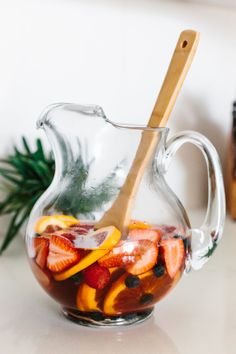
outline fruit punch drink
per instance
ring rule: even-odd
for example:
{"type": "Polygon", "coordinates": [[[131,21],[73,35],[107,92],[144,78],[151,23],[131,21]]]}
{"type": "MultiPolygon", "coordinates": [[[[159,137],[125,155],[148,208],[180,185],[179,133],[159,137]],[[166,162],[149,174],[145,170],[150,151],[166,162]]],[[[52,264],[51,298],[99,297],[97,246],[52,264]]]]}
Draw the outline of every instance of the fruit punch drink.
{"type": "MultiPolygon", "coordinates": [[[[25,237],[28,254],[33,272],[42,286],[61,306],[65,315],[76,322],[88,326],[104,326],[127,325],[142,321],[150,315],[155,304],[169,292],[180,279],[184,270],[199,269],[206,263],[217,247],[222,235],[225,213],[224,192],[223,181],[217,153],[211,143],[203,136],[196,132],[180,132],[168,139],[169,130],[165,128],[153,128],[118,124],[110,121],[99,106],[91,105],[83,106],[71,103],[57,103],[46,108],[37,120],[37,127],[43,130],[50,142],[55,163],[55,173],[52,183],[36,202],[30,214],[25,237]],[[208,206],[206,216],[201,226],[192,228],[188,214],[175,192],[168,185],[166,176],[174,154],[186,143],[191,143],[201,150],[207,163],[208,175],[208,206]],[[94,225],[99,222],[115,202],[124,185],[144,135],[156,136],[153,153],[132,202],[131,220],[126,231],[122,235],[113,223],[108,227],[95,230],[94,225]]],[[[42,151],[37,156],[45,166],[45,157],[42,151]]]]}
{"type": "Polygon", "coordinates": [[[38,219],[35,226],[35,236],[28,245],[28,252],[32,269],[41,286],[57,301],[61,304],[66,314],[72,319],[86,318],[95,323],[100,321],[105,323],[111,319],[121,320],[125,318],[126,324],[138,315],[146,317],[158,301],[173,288],[180,278],[185,266],[185,260],[188,253],[188,239],[174,227],[163,225],[157,226],[138,221],[134,221],[130,223],[126,237],[121,237],[119,230],[112,226],[95,231],[92,223],[80,221],[71,216],[61,215],[45,216],[38,219]]]}

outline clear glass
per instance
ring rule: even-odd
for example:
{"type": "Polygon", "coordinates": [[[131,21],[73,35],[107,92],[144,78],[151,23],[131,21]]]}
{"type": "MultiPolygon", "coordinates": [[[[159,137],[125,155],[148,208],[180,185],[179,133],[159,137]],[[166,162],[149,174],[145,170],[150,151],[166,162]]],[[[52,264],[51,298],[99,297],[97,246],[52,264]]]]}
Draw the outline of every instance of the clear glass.
{"type": "Polygon", "coordinates": [[[152,314],[154,305],[170,291],[179,281],[184,271],[200,268],[209,258],[215,249],[222,235],[225,213],[225,204],[223,182],[218,156],[212,144],[203,136],[194,132],[181,132],[167,142],[168,128],[149,129],[144,127],[115,124],[106,118],[101,108],[97,106],[82,106],[75,104],[56,104],[47,108],[40,117],[37,123],[38,128],[43,128],[52,147],[56,167],[54,179],[49,188],[36,203],[31,213],[26,232],[26,244],[30,264],[34,274],[41,285],[61,306],[66,317],[78,323],[89,326],[106,326],[127,325],[145,320],[152,314]],[[207,162],[209,181],[209,199],[205,223],[198,229],[192,229],[186,210],[165,181],[165,175],[173,155],[186,142],[192,143],[200,148],[207,162]],[[147,131],[157,134],[155,153],[142,179],[135,199],[128,231],[122,234],[112,225],[104,229],[96,231],[94,225],[110,207],[116,198],[127,176],[143,133],[147,131]]]}

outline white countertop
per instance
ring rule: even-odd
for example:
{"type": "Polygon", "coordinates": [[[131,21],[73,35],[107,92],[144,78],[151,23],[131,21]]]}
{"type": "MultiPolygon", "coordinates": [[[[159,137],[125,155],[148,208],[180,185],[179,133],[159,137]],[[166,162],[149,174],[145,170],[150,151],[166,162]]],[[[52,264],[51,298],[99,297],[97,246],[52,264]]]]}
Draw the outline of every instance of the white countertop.
{"type": "MultiPolygon", "coordinates": [[[[32,274],[23,251],[23,241],[19,238],[13,245],[0,259],[0,277],[1,281],[0,294],[0,354],[7,354],[140,354],[236,354],[236,223],[227,219],[223,240],[212,259],[202,270],[183,277],[178,286],[163,300],[156,307],[153,317],[142,324],[127,328],[105,329],[92,329],[81,327],[65,319],[60,313],[58,305],[40,288],[32,274]]],[[[194,224],[201,219],[202,212],[193,212],[191,216],[194,224]]]]}

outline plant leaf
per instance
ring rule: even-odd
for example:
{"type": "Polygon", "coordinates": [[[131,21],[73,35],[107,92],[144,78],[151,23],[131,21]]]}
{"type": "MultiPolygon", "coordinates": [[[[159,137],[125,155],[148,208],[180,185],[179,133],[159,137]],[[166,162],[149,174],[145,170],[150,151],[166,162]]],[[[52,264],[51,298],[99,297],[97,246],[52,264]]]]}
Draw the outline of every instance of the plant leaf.
{"type": "MultiPolygon", "coordinates": [[[[5,198],[0,201],[0,215],[11,214],[11,219],[1,247],[0,252],[5,250],[16,236],[22,224],[26,221],[35,202],[44,192],[49,186],[54,176],[55,168],[55,163],[51,153],[46,155],[40,138],[36,140],[36,150],[31,150],[26,138],[22,137],[23,150],[14,147],[14,153],[6,158],[0,160],[0,163],[5,164],[7,167],[0,167],[0,174],[3,178],[3,183],[0,182],[0,188],[5,185],[5,198]]],[[[97,186],[93,188],[87,186],[87,182],[90,168],[94,161],[86,159],[88,154],[85,145],[84,152],[78,140],[78,155],[71,170],[65,172],[65,186],[61,185],[58,197],[52,207],[61,212],[71,214],[75,216],[82,214],[93,219],[94,212],[103,208],[105,204],[115,196],[118,190],[115,181],[116,174],[115,171],[97,186]]],[[[66,156],[67,150],[64,151],[66,156]]]]}
{"type": "Polygon", "coordinates": [[[30,155],[31,155],[31,151],[29,147],[28,143],[25,137],[23,135],[22,139],[23,145],[27,154],[30,155]]]}

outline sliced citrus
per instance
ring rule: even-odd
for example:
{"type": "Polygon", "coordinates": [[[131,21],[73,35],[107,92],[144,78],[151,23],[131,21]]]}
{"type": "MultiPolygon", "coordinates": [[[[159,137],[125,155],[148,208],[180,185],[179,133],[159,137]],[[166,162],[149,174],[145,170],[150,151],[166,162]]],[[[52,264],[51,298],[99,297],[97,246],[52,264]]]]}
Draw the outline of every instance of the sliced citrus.
{"type": "Polygon", "coordinates": [[[80,222],[79,220],[74,217],[70,215],[66,215],[60,214],[62,215],[54,215],[55,218],[66,223],[68,227],[69,226],[74,225],[76,224],[79,224],[80,222]]]}
{"type": "Polygon", "coordinates": [[[121,235],[119,230],[113,226],[108,226],[110,227],[105,227],[98,230],[90,233],[86,236],[78,236],[74,243],[76,247],[84,249],[89,249],[92,245],[94,249],[86,255],[75,265],[69,269],[63,272],[54,275],[55,280],[62,281],[70,277],[91,265],[92,264],[102,257],[107,253],[119,242],[121,235]]]}
{"type": "Polygon", "coordinates": [[[63,229],[67,227],[67,224],[63,221],[59,219],[54,216],[43,216],[39,218],[35,224],[35,225],[34,229],[36,233],[41,234],[50,226],[56,226],[62,229],[63,229]]]}
{"type": "Polygon", "coordinates": [[[145,222],[140,221],[136,220],[135,220],[131,221],[131,222],[128,227],[130,229],[128,230],[139,229],[147,229],[151,228],[151,225],[145,222]]]}
{"type": "Polygon", "coordinates": [[[54,226],[64,229],[72,225],[80,223],[79,222],[79,220],[78,220],[72,216],[64,215],[52,215],[48,216],[43,216],[39,218],[35,224],[35,225],[34,229],[36,233],[41,234],[50,226],[54,226]]]}
{"type": "Polygon", "coordinates": [[[171,290],[180,278],[181,274],[180,270],[172,280],[166,271],[161,277],[156,277],[152,270],[136,277],[140,280],[140,282],[136,282],[137,286],[133,287],[128,287],[130,283],[128,280],[129,277],[135,277],[126,273],[121,276],[118,280],[113,283],[108,292],[104,300],[103,309],[104,313],[111,316],[115,316],[121,314],[130,312],[141,311],[147,308],[153,307],[157,301],[158,301],[163,297],[171,290]]]}
{"type": "MultiPolygon", "coordinates": [[[[107,290],[107,288],[103,290],[98,290],[91,287],[85,283],[82,283],[79,288],[77,294],[76,300],[77,308],[81,311],[101,311],[101,308],[100,304],[104,297],[107,290]]],[[[119,269],[115,267],[110,269],[111,279],[110,278],[110,283],[111,283],[115,280],[122,274],[120,270],[119,269]]]]}
{"type": "Polygon", "coordinates": [[[77,307],[80,311],[100,311],[99,307],[98,306],[98,302],[96,299],[96,294],[97,290],[91,287],[85,283],[83,283],[79,288],[76,301],[77,307]]]}
{"type": "Polygon", "coordinates": [[[69,278],[75,274],[79,272],[95,262],[100,258],[104,256],[110,250],[99,250],[99,249],[90,252],[75,265],[69,269],[67,271],[55,274],[54,275],[55,280],[60,281],[62,281],[69,278]]]}

